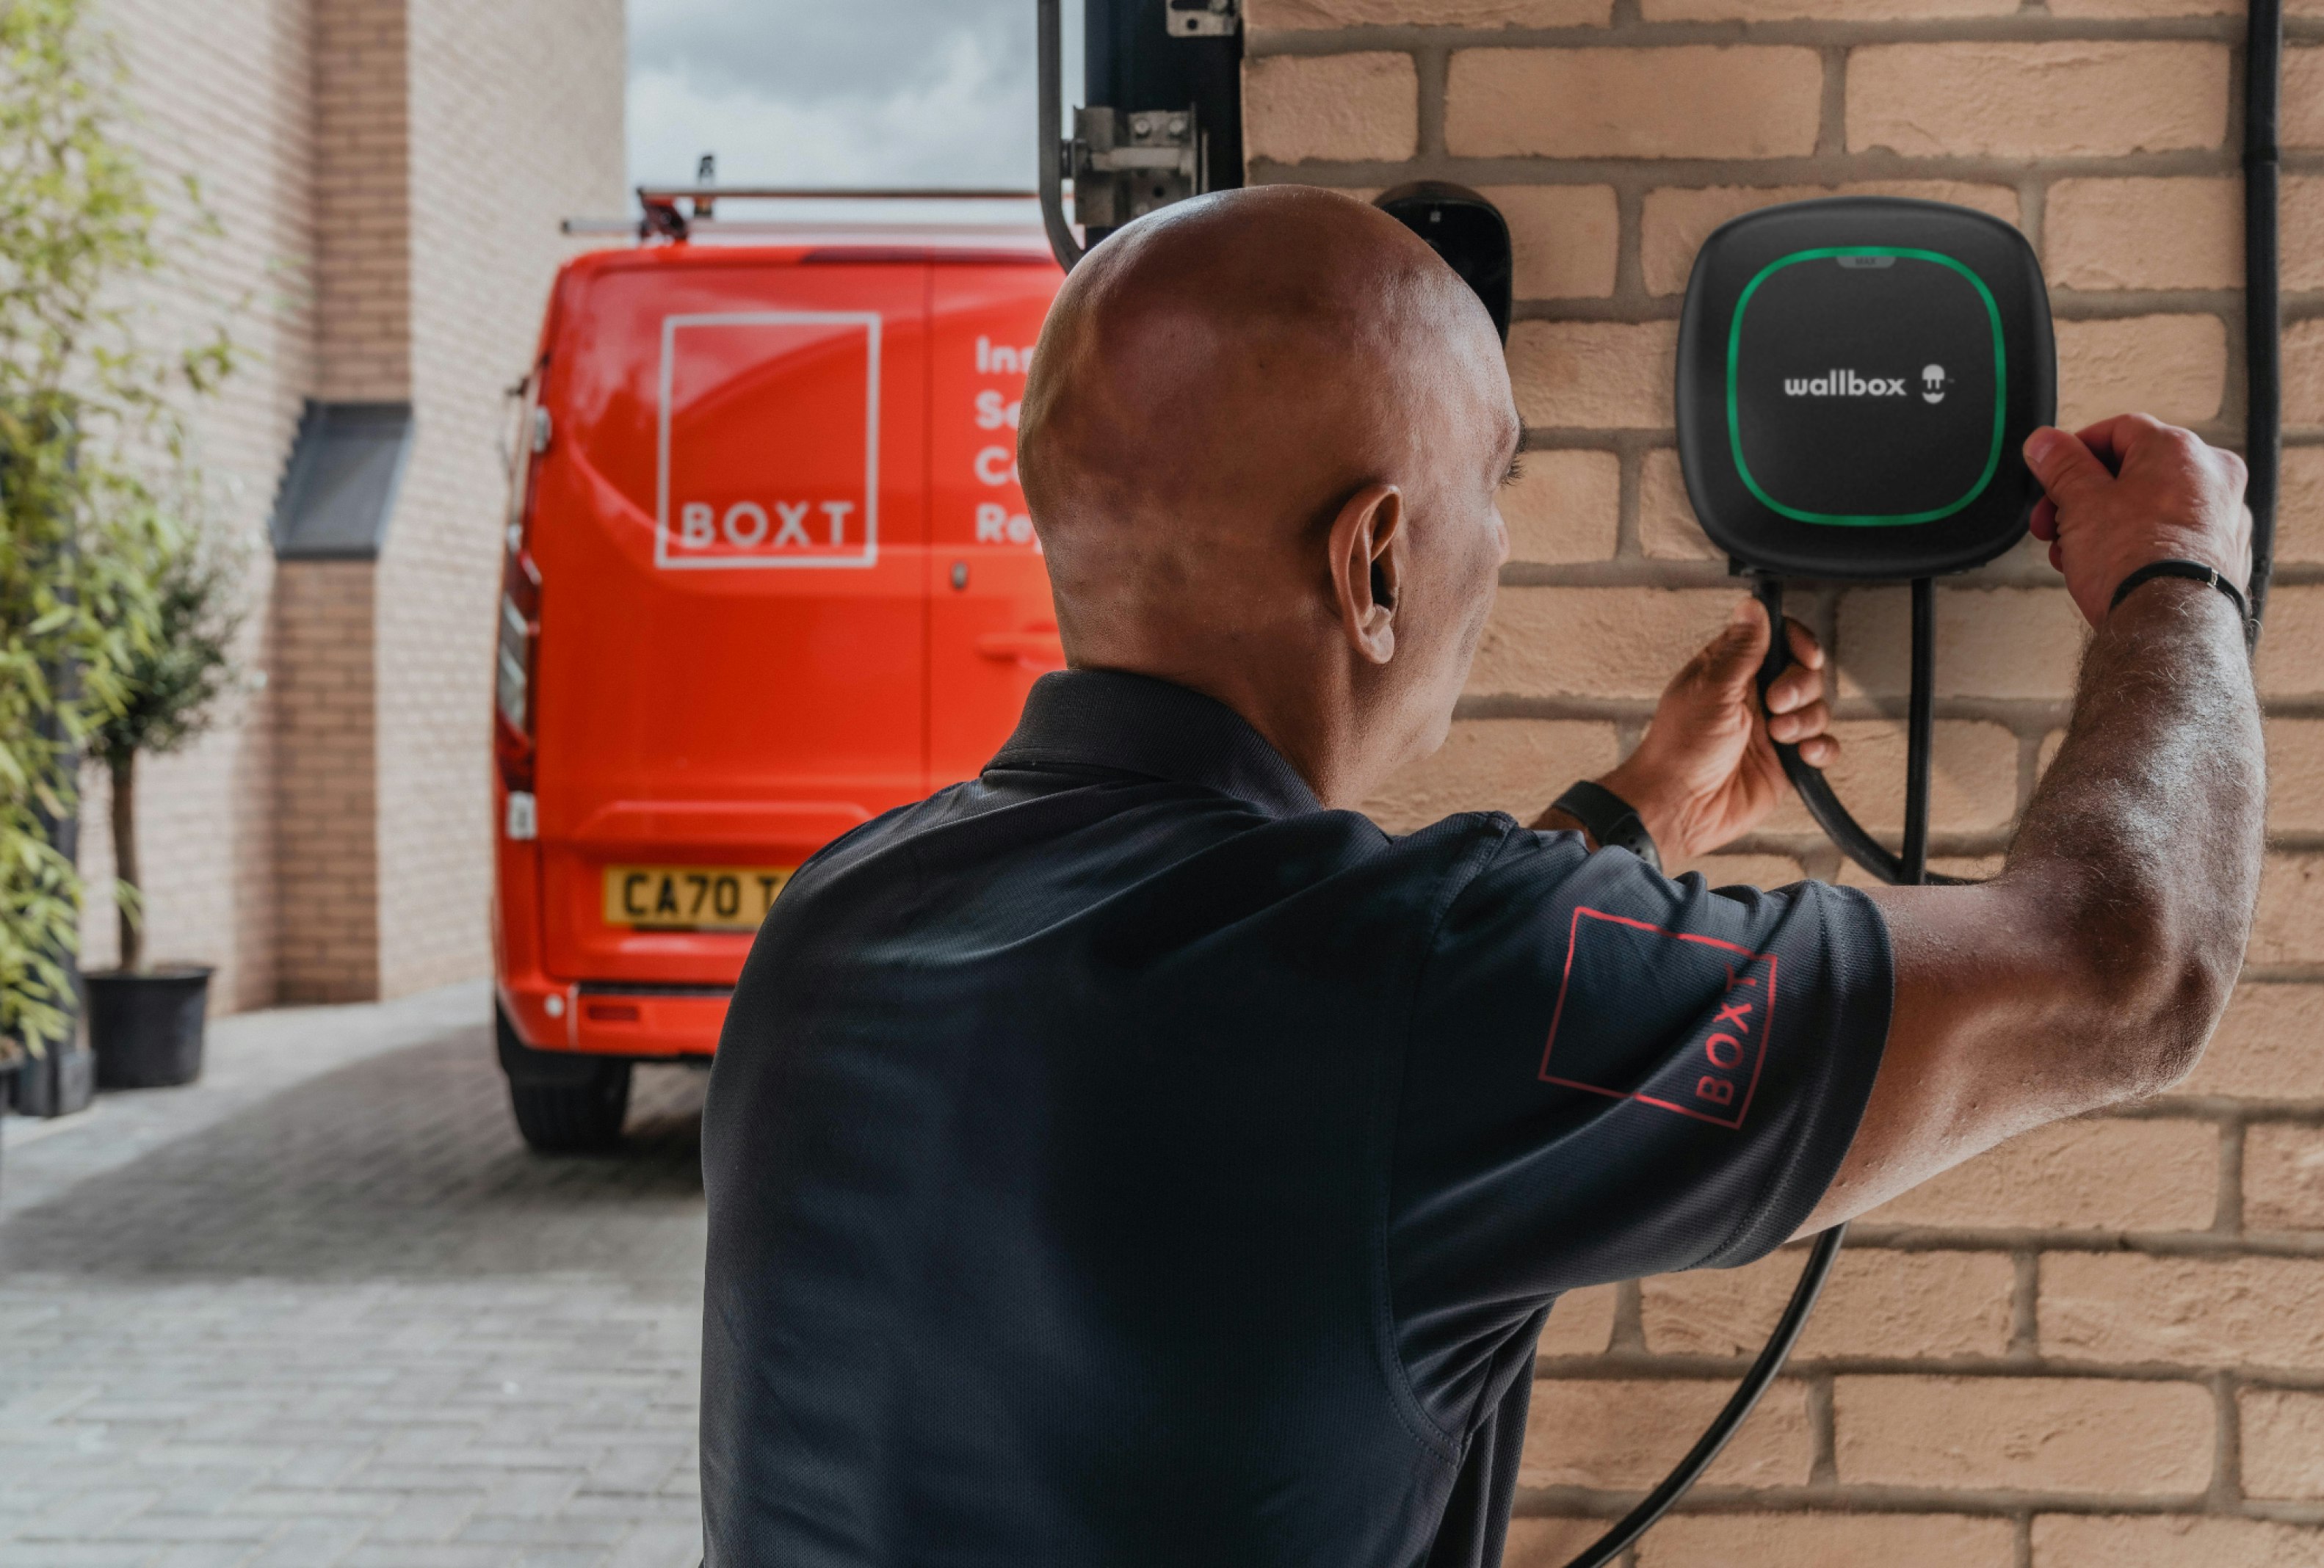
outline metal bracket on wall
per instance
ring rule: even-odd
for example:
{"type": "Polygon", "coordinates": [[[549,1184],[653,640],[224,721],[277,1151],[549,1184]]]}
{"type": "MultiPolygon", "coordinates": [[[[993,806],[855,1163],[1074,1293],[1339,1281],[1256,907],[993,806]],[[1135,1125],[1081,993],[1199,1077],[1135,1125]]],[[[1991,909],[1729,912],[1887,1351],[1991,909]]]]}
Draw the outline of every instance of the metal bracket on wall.
{"type": "Polygon", "coordinates": [[[1074,136],[1063,152],[1073,174],[1076,220],[1090,228],[1111,228],[1204,190],[1204,143],[1193,106],[1184,110],[1121,112],[1104,106],[1078,108],[1074,114],[1074,136]]]}
{"type": "Polygon", "coordinates": [[[1166,13],[1167,31],[1172,37],[1229,36],[1240,31],[1240,0],[1168,0],[1166,13]]]}

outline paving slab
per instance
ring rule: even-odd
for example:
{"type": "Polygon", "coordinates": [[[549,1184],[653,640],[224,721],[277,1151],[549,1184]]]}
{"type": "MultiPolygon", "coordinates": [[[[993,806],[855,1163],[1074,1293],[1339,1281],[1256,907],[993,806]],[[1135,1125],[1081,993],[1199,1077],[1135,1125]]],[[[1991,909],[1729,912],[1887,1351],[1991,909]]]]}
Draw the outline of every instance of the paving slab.
{"type": "Polygon", "coordinates": [[[641,1071],[624,1148],[605,1157],[541,1158],[515,1137],[492,1050],[484,988],[463,985],[377,1007],[290,1009],[215,1024],[204,1082],[189,1088],[102,1096],[91,1113],[0,1130],[0,1568],[110,1563],[128,1568],[563,1563],[607,1568],[694,1568],[700,1548],[694,1448],[704,1224],[699,1166],[700,1074],[678,1067],[641,1071]]]}

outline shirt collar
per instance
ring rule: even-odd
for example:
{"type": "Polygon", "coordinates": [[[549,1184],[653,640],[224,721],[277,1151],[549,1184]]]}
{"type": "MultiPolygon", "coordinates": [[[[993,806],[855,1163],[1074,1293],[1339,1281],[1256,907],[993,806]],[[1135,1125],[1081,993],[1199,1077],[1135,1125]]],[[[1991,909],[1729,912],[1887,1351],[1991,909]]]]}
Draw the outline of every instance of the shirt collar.
{"type": "Polygon", "coordinates": [[[1017,730],[988,765],[993,768],[1033,768],[1059,764],[1088,766],[1202,786],[1227,794],[1280,818],[1324,809],[1305,779],[1233,709],[1197,691],[1154,678],[1109,670],[1069,670],[1044,675],[1031,687],[1017,730]]]}

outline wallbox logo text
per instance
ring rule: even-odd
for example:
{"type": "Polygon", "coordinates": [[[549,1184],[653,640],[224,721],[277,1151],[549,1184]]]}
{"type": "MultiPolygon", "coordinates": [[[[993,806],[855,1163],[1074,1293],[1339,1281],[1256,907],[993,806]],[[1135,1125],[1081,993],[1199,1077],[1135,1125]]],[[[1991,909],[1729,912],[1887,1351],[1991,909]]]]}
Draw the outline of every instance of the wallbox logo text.
{"type": "Polygon", "coordinates": [[[1784,378],[1783,386],[1787,396],[1906,397],[1907,378],[1867,377],[1851,369],[1835,368],[1815,377],[1784,378]]]}

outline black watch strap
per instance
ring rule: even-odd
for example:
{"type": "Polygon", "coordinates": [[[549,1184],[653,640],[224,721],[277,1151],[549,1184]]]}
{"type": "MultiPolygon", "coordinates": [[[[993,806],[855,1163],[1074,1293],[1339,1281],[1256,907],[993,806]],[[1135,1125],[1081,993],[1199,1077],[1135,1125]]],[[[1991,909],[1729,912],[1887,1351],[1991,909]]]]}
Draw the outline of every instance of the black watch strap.
{"type": "Polygon", "coordinates": [[[2166,558],[2148,564],[2131,572],[2118,584],[2109,602],[2109,611],[2118,606],[2131,592],[2144,583],[2160,577],[2178,577],[2201,582],[2220,591],[2234,605],[2238,616],[2248,627],[2250,620],[2249,607],[2243,591],[2211,565],[2183,558],[2166,558]]]}
{"type": "Polygon", "coordinates": [[[1572,785],[1553,803],[1552,809],[1563,812],[1581,823],[1600,846],[1627,849],[1651,868],[1660,872],[1662,867],[1656,845],[1634,807],[1613,792],[1594,782],[1583,779],[1572,785]]]}

